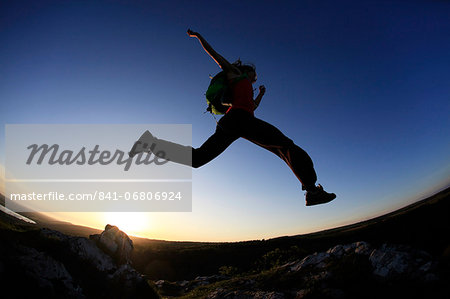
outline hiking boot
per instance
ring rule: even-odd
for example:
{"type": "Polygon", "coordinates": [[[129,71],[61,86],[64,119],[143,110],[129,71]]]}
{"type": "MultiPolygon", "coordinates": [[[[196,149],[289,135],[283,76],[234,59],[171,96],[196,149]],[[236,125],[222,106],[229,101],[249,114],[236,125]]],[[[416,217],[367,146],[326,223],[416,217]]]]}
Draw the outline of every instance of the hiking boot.
{"type": "Polygon", "coordinates": [[[129,153],[128,152],[130,158],[132,158],[137,154],[143,152],[148,152],[150,151],[150,147],[154,141],[155,138],[153,136],[147,129],[141,136],[134,144],[132,148],[129,153]]]}
{"type": "Polygon", "coordinates": [[[327,203],[335,199],[336,197],[337,196],[333,193],[328,193],[322,189],[324,188],[319,184],[315,189],[316,190],[311,190],[307,191],[305,198],[306,200],[306,206],[310,206],[327,203]]]}

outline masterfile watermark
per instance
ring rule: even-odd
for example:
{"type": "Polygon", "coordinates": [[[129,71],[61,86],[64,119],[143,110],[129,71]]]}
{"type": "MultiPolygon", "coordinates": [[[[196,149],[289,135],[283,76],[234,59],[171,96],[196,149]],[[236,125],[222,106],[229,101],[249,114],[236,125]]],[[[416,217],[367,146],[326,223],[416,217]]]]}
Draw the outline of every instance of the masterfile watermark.
{"type": "Polygon", "coordinates": [[[156,147],[156,144],[150,145],[148,153],[140,153],[136,155],[136,159],[134,159],[124,152],[120,150],[115,150],[113,154],[108,150],[104,150],[100,151],[100,146],[96,144],[92,150],[86,150],[86,147],[82,147],[77,153],[72,150],[64,150],[60,151],[60,146],[57,144],[50,145],[46,144],[39,145],[33,144],[26,148],[30,150],[30,154],[26,162],[27,166],[33,163],[33,162],[39,165],[46,161],[49,165],[71,165],[73,164],[82,165],[86,164],[91,165],[98,164],[103,165],[107,165],[115,162],[119,165],[124,165],[124,170],[128,172],[134,160],[136,165],[148,165],[152,163],[156,165],[163,165],[170,161],[166,159],[166,153],[160,150],[153,154],[152,149],[156,147]],[[35,159],[36,153],[38,157],[35,159]]]}
{"type": "Polygon", "coordinates": [[[15,212],[30,211],[54,212],[65,211],[192,211],[192,170],[190,165],[192,134],[191,125],[157,125],[153,124],[133,125],[73,124],[55,125],[7,125],[6,126],[5,205],[15,212]],[[142,137],[146,135],[153,136],[151,140],[142,137]]]}

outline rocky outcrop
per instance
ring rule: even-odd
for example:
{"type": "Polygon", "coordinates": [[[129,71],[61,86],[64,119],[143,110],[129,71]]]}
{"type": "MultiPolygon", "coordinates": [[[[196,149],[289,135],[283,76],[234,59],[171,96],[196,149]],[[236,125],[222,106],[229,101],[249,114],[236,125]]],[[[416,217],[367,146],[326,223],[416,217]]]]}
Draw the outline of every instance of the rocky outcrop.
{"type": "Polygon", "coordinates": [[[381,248],[372,250],[368,258],[373,267],[373,274],[383,278],[391,280],[406,277],[410,279],[430,281],[437,279],[437,275],[433,272],[436,270],[437,262],[433,260],[431,255],[423,251],[417,250],[404,246],[396,246],[385,244],[381,248]]]}
{"type": "Polygon", "coordinates": [[[45,238],[59,242],[66,245],[67,250],[69,250],[72,254],[76,254],[77,258],[78,258],[84,261],[88,261],[95,269],[99,271],[106,272],[114,271],[117,267],[114,262],[112,257],[110,255],[106,254],[93,242],[85,238],[81,237],[75,237],[66,235],[60,232],[44,228],[40,232],[41,236],[45,238]]]}
{"type": "Polygon", "coordinates": [[[104,231],[100,234],[90,235],[90,239],[96,242],[97,246],[107,253],[109,255],[113,257],[118,264],[131,264],[131,253],[133,249],[133,243],[126,233],[122,231],[116,226],[114,226],[107,224],[104,231]]]}
{"type": "Polygon", "coordinates": [[[111,225],[107,224],[104,231],[100,234],[94,235],[90,235],[89,239],[93,240],[97,245],[100,248],[106,253],[112,257],[119,264],[131,264],[131,253],[133,250],[133,241],[129,238],[127,234],[122,231],[116,226],[111,225]]]}
{"type": "Polygon", "coordinates": [[[325,269],[326,270],[331,264],[335,264],[351,255],[359,255],[362,259],[369,261],[372,267],[372,274],[380,278],[391,279],[419,279],[432,280],[436,278],[436,274],[432,271],[436,269],[436,264],[431,255],[423,251],[414,249],[407,246],[383,244],[380,248],[374,248],[365,242],[358,242],[346,245],[338,245],[324,252],[316,253],[307,256],[301,260],[293,262],[282,267],[288,267],[290,272],[297,272],[310,267],[309,271],[325,269]]]}
{"type": "MultiPolygon", "coordinates": [[[[433,289],[434,283],[440,280],[437,261],[427,252],[406,246],[387,244],[375,247],[365,242],[356,242],[351,244],[337,245],[323,252],[317,252],[256,275],[252,275],[237,277],[221,278],[220,288],[214,289],[215,277],[200,277],[192,281],[186,281],[173,283],[188,292],[194,287],[211,285],[209,293],[204,296],[208,298],[343,298],[363,297],[378,298],[384,292],[395,291],[396,285],[405,294],[415,295],[414,288],[433,289]],[[410,287],[404,291],[405,285],[410,287]],[[366,292],[372,292],[369,297],[366,292]]],[[[160,289],[164,289],[164,283],[160,281],[157,285],[160,289]]]]}
{"type": "Polygon", "coordinates": [[[80,237],[69,236],[50,229],[42,229],[30,232],[28,237],[22,239],[20,235],[15,236],[9,241],[2,241],[1,252],[8,259],[0,259],[0,275],[3,281],[16,290],[15,297],[38,297],[43,296],[47,298],[160,298],[157,294],[149,285],[146,279],[128,264],[132,248],[131,241],[126,234],[120,231],[117,227],[108,226],[103,234],[103,240],[110,241],[110,236],[114,236],[114,240],[123,246],[117,246],[116,251],[105,251],[99,247],[95,241],[80,237]],[[118,259],[121,263],[116,262],[118,251],[124,259],[118,259]],[[21,287],[25,282],[27,287],[21,287]]]}

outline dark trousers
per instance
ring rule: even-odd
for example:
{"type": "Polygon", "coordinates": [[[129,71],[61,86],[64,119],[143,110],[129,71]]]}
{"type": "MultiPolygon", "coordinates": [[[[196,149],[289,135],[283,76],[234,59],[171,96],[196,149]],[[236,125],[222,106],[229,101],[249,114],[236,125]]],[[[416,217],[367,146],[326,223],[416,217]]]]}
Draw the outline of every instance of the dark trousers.
{"type": "Polygon", "coordinates": [[[197,168],[209,162],[219,155],[232,143],[240,137],[244,138],[270,151],[283,159],[292,170],[302,184],[304,190],[312,189],[315,185],[317,179],[312,160],[306,152],[296,145],[279,130],[272,125],[255,117],[251,114],[244,110],[238,109],[233,109],[221,118],[218,123],[215,133],[205,141],[201,147],[192,149],[192,166],[197,168]]]}

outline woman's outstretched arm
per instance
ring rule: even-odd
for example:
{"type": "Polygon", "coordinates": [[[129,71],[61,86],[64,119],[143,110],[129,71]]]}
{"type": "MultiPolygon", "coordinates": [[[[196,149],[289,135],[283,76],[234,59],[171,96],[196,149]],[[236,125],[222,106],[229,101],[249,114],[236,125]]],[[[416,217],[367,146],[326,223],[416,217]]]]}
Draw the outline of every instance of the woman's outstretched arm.
{"type": "Polygon", "coordinates": [[[224,58],[212,48],[210,44],[197,32],[195,32],[189,29],[187,32],[190,37],[196,37],[199,41],[204,49],[212,58],[226,73],[230,73],[230,72],[239,74],[240,73],[238,69],[231,64],[224,58]]]}

